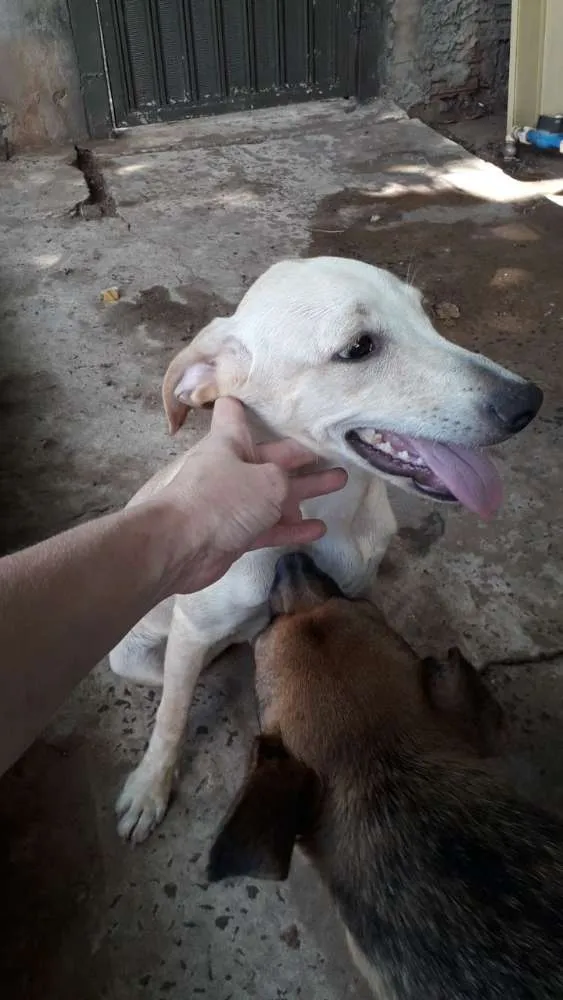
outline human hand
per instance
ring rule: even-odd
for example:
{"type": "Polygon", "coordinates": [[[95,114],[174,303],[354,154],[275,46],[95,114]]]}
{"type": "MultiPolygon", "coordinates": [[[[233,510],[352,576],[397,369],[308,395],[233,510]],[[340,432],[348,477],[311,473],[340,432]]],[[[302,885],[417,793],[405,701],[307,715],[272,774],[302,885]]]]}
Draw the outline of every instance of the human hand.
{"type": "Polygon", "coordinates": [[[215,403],[210,433],[189,451],[173,479],[160,494],[176,510],[176,550],[175,582],[169,588],[170,593],[190,592],[207,586],[219,579],[242,554],[251,549],[274,546],[297,546],[320,539],[326,530],[324,523],[316,519],[303,519],[300,508],[301,501],[342,489],[348,480],[344,469],[333,469],[305,474],[298,472],[316,461],[314,454],[290,439],[259,445],[253,443],[242,404],[233,398],[220,398],[215,403]],[[197,544],[197,556],[194,562],[189,551],[197,544]]]}

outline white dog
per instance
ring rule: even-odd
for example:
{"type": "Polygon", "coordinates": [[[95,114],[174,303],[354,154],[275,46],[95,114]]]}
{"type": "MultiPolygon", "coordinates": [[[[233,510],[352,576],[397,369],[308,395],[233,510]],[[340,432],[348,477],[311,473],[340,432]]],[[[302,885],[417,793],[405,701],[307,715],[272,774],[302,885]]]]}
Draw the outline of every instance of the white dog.
{"type": "MultiPolygon", "coordinates": [[[[272,267],[249,289],[232,317],[213,320],[173,360],[164,379],[163,398],[172,433],[180,428],[190,408],[210,404],[220,395],[238,396],[256,419],[259,440],[289,435],[315,452],[320,458],[346,467],[350,477],[344,491],[305,503],[306,514],[324,519],[328,534],[313,545],[315,563],[336,580],[344,592],[351,595],[367,589],[397,526],[386,493],[385,479],[432,499],[460,502],[482,516],[489,517],[501,503],[501,486],[493,465],[476,449],[504,440],[527,425],[541,406],[542,394],[537,387],[484,358],[445,341],[435,330],[422,307],[420,292],[381,269],[348,259],[321,258],[282,262],[272,267]]],[[[248,553],[217,583],[200,593],[172,598],[157,607],[130,632],[109,657],[114,672],[128,679],[164,687],[149,747],[137,769],[128,778],[117,804],[120,835],[140,843],[165,815],[193,691],[203,666],[232,643],[252,640],[268,621],[268,598],[280,549],[248,553]]],[[[146,484],[132,502],[158,489],[173,475],[181,460],[146,484]]]]}

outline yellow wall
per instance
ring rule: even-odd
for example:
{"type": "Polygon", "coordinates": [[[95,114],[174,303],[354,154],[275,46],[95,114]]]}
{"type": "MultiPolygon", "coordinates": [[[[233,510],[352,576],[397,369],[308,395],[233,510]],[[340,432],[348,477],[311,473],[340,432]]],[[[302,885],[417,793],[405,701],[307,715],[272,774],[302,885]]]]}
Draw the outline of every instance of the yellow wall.
{"type": "Polygon", "coordinates": [[[507,134],[516,126],[535,126],[539,114],[563,114],[563,0],[512,0],[511,46],[507,127],[507,134]]]}

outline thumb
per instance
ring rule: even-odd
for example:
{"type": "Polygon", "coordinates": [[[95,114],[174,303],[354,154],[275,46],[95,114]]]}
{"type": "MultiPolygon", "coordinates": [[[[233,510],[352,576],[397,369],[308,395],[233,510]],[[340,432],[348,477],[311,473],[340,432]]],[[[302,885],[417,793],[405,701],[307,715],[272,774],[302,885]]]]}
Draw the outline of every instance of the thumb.
{"type": "Polygon", "coordinates": [[[211,434],[217,433],[240,447],[243,453],[242,457],[247,459],[253,455],[252,439],[248,425],[243,404],[238,400],[232,397],[219,397],[214,403],[211,427],[211,434]]]}

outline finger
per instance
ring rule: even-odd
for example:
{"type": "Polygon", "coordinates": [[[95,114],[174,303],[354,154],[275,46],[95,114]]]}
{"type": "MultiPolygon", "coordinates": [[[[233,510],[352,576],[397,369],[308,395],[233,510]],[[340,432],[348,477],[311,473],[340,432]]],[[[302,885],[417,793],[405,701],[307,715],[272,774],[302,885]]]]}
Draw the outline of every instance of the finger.
{"type": "Polygon", "coordinates": [[[312,451],[290,438],[286,438],[279,441],[256,445],[255,451],[259,461],[265,463],[273,463],[288,471],[317,463],[319,459],[312,451]]]}
{"type": "Polygon", "coordinates": [[[232,397],[225,396],[217,399],[214,404],[211,425],[214,430],[228,431],[234,428],[246,425],[244,413],[244,407],[240,401],[232,397]]]}
{"type": "Polygon", "coordinates": [[[298,503],[306,499],[329,494],[343,489],[349,477],[344,469],[331,469],[316,473],[290,478],[289,483],[289,491],[286,503],[291,502],[298,503]]]}
{"type": "Polygon", "coordinates": [[[243,450],[245,459],[253,457],[253,447],[251,433],[249,429],[243,404],[238,400],[232,397],[219,397],[214,404],[211,426],[211,432],[220,434],[240,446],[243,450]]]}
{"type": "Polygon", "coordinates": [[[251,549],[282,546],[295,546],[313,542],[323,537],[326,532],[326,525],[320,519],[309,519],[289,525],[281,523],[277,524],[273,528],[258,537],[251,549]]]}

